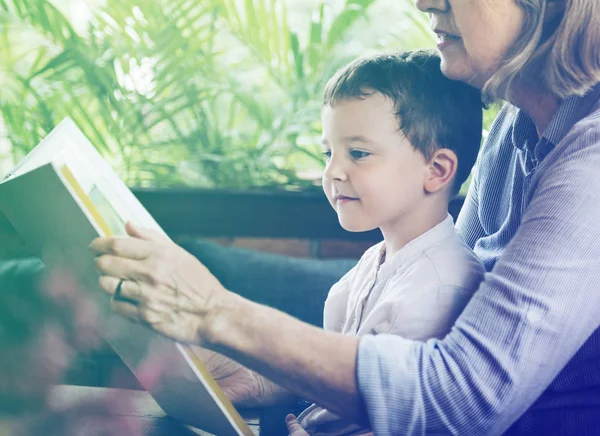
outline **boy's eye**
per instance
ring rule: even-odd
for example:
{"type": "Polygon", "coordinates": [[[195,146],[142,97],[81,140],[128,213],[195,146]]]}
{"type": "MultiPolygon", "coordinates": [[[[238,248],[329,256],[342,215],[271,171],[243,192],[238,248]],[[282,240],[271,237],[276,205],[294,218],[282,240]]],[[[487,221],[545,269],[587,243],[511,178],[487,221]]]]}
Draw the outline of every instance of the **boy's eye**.
{"type": "Polygon", "coordinates": [[[366,157],[370,155],[370,153],[368,152],[363,151],[359,150],[351,150],[350,153],[351,157],[356,160],[358,160],[366,157]]]}
{"type": "Polygon", "coordinates": [[[328,160],[331,158],[331,151],[328,150],[323,152],[323,155],[327,161],[328,160]]]}

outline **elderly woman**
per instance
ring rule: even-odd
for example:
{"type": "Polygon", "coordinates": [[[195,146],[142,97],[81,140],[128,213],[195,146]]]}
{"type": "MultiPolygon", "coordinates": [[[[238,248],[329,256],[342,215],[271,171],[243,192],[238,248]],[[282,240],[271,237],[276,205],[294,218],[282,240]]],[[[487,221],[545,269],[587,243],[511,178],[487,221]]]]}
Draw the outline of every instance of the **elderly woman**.
{"type": "MultiPolygon", "coordinates": [[[[119,287],[121,294],[137,303],[113,300],[114,310],[179,341],[201,345],[231,357],[280,386],[355,421],[370,424],[376,434],[458,434],[463,435],[600,434],[600,173],[600,3],[596,0],[417,0],[417,7],[429,15],[442,59],[442,71],[449,77],[480,87],[489,97],[506,101],[480,154],[469,192],[456,226],[487,267],[487,276],[449,334],[443,339],[424,343],[386,335],[355,337],[332,334],[307,325],[269,307],[261,306],[227,291],[199,261],[169,241],[144,229],[128,227],[131,238],[94,240],[103,289],[112,294],[119,287]]],[[[290,417],[289,430],[296,435],[296,423],[290,417]]]]}

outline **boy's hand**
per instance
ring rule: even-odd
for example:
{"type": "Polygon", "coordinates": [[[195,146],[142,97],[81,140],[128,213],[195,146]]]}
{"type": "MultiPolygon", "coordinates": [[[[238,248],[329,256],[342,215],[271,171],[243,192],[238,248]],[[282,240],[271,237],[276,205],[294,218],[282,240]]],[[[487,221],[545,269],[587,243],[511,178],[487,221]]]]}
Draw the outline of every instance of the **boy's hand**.
{"type": "Polygon", "coordinates": [[[295,415],[291,414],[287,414],[285,422],[289,432],[289,436],[308,436],[308,434],[300,424],[297,419],[295,415]]]}

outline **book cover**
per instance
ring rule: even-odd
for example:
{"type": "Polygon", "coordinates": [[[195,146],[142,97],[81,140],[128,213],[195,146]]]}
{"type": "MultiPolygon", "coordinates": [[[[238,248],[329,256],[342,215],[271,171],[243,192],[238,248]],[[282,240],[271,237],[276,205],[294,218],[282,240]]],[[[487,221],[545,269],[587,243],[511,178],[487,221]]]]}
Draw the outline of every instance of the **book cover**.
{"type": "Polygon", "coordinates": [[[124,225],[127,220],[165,234],[158,224],[114,172],[72,120],[67,117],[0,182],[0,211],[19,235],[42,259],[48,266],[66,266],[85,285],[93,299],[108,313],[102,331],[104,338],[168,415],[185,423],[218,435],[252,435],[251,431],[212,377],[203,363],[188,346],[174,342],[144,327],[108,311],[108,298],[96,288],[97,278],[92,255],[88,248],[89,243],[98,236],[125,235],[124,225]],[[145,371],[149,362],[155,362],[168,356],[169,365],[154,365],[151,381],[145,371]]]}

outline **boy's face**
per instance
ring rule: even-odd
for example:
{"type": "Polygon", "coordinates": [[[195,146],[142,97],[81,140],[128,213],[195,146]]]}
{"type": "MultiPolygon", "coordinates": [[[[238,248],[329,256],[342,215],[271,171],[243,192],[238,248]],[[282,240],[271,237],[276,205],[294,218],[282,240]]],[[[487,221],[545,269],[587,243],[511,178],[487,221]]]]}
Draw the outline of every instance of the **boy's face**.
{"type": "Polygon", "coordinates": [[[344,229],[351,231],[367,231],[380,227],[385,234],[388,228],[393,233],[410,224],[410,216],[418,207],[425,194],[424,183],[428,165],[424,157],[399,130],[392,100],[377,92],[363,99],[355,99],[339,102],[333,106],[325,106],[322,111],[323,133],[323,145],[327,161],[323,176],[323,188],[330,203],[337,213],[340,223],[344,229]]]}

